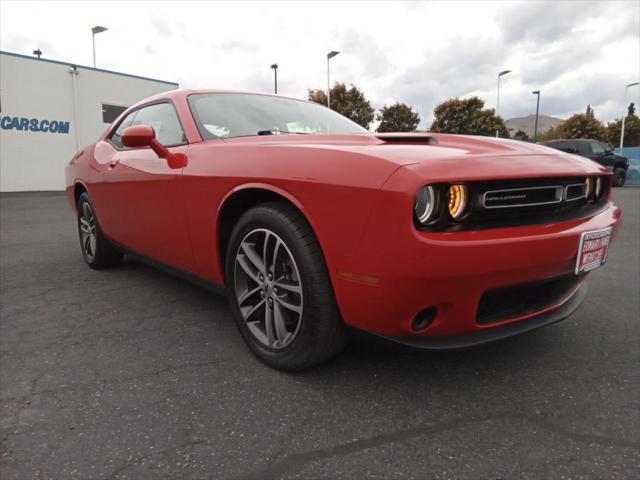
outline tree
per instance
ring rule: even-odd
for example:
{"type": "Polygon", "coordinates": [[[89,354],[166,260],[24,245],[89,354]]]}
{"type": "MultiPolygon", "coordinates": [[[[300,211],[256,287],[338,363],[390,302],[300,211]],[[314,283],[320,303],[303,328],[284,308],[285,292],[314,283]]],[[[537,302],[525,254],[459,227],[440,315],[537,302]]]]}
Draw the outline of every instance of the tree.
{"type": "Polygon", "coordinates": [[[593,110],[589,104],[587,107],[586,111],[586,115],[592,118],[594,118],[594,114],[593,110]]]}
{"type": "Polygon", "coordinates": [[[630,116],[635,116],[635,106],[634,102],[631,102],[628,107],[628,110],[627,115],[630,116]]]}
{"type": "MultiPolygon", "coordinates": [[[[624,147],[636,147],[640,146],[640,118],[634,114],[626,117],[625,120],[625,132],[623,144],[624,147]]],[[[616,147],[619,146],[621,132],[621,126],[622,122],[620,118],[607,124],[607,142],[616,147]]]]}
{"type": "MultiPolygon", "coordinates": [[[[331,101],[330,108],[357,123],[367,129],[374,118],[374,110],[362,91],[352,84],[349,90],[344,83],[335,83],[331,90],[331,101]]],[[[308,92],[308,100],[327,106],[327,101],[326,92],[320,89],[310,89],[308,92]]]]}
{"type": "Polygon", "coordinates": [[[561,138],[558,132],[558,128],[550,127],[547,131],[543,133],[538,135],[537,141],[541,143],[547,142],[553,140],[561,138]]]}
{"type": "Polygon", "coordinates": [[[558,133],[561,138],[573,139],[584,138],[599,140],[606,140],[606,128],[602,123],[593,116],[593,111],[589,106],[588,113],[582,114],[575,114],[564,122],[558,127],[558,133]]]}
{"type": "Polygon", "coordinates": [[[514,134],[513,138],[517,140],[523,141],[527,141],[528,142],[530,140],[528,135],[527,134],[527,133],[522,130],[519,130],[514,134]]]}
{"type": "Polygon", "coordinates": [[[418,113],[413,111],[411,107],[403,103],[396,102],[396,103],[388,107],[384,106],[377,115],[376,119],[381,122],[377,129],[377,132],[414,132],[420,122],[420,117],[418,113]]]}
{"type": "Polygon", "coordinates": [[[434,120],[429,131],[435,132],[493,136],[499,131],[500,136],[508,138],[509,136],[507,129],[501,117],[497,116],[494,109],[484,109],[484,101],[476,96],[465,99],[454,98],[445,101],[436,106],[434,110],[434,120]]]}

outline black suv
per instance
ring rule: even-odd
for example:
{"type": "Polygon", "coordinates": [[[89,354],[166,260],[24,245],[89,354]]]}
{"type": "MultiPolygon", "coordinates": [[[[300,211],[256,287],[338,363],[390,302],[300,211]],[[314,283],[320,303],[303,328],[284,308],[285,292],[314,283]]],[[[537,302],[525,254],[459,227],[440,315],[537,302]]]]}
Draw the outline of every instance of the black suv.
{"type": "Polygon", "coordinates": [[[579,155],[591,159],[613,171],[614,177],[613,182],[614,186],[620,187],[624,185],[626,180],[627,171],[629,163],[627,158],[613,152],[610,147],[606,146],[599,141],[587,139],[560,139],[544,143],[545,146],[551,147],[565,152],[579,155]]]}

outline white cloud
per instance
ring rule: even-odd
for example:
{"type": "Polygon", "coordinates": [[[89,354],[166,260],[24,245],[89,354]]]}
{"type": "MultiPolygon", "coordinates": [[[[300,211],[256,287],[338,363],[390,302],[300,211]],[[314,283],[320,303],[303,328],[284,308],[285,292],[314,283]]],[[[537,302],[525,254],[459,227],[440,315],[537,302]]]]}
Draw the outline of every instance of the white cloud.
{"type": "MultiPolygon", "coordinates": [[[[0,3],[0,49],[27,54],[40,47],[45,57],[87,65],[91,65],[91,26],[104,24],[109,30],[96,36],[98,67],[180,82],[182,87],[233,88],[247,90],[271,90],[273,83],[272,63],[278,63],[279,93],[304,98],[307,89],[326,87],[326,52],[337,49],[342,53],[331,61],[332,80],[359,85],[377,108],[398,101],[408,102],[420,110],[424,127],[429,125],[434,105],[451,96],[481,95],[489,107],[495,107],[496,73],[505,67],[514,71],[504,79],[501,91],[501,113],[506,117],[532,114],[536,102],[531,90],[542,90],[541,113],[565,117],[592,105],[601,120],[610,120],[623,112],[624,85],[640,78],[640,2],[616,2],[350,2],[6,2],[0,3]]],[[[640,104],[637,90],[632,96],[640,104]]]]}

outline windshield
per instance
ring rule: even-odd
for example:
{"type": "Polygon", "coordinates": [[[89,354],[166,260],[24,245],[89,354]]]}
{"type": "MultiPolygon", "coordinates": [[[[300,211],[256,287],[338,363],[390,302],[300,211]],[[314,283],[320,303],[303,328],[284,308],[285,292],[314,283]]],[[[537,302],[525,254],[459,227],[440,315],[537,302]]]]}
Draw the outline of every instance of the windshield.
{"type": "Polygon", "coordinates": [[[244,94],[195,94],[188,97],[189,104],[198,128],[203,139],[229,138],[245,136],[280,134],[342,134],[369,133],[364,128],[335,112],[318,104],[297,100],[264,95],[244,94]]]}

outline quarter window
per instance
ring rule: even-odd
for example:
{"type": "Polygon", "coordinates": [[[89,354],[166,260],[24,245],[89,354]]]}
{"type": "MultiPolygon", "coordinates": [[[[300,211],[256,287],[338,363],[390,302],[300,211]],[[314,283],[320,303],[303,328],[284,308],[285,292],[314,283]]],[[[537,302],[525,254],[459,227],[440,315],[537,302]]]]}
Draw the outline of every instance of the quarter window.
{"type": "Polygon", "coordinates": [[[121,136],[123,131],[132,124],[134,118],[138,111],[134,111],[127,116],[120,124],[114,133],[111,135],[110,140],[117,148],[125,148],[121,141],[121,136]]]}

